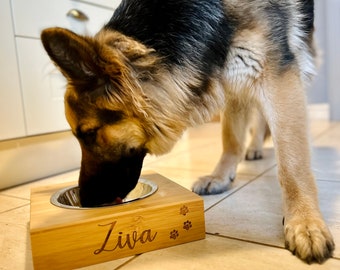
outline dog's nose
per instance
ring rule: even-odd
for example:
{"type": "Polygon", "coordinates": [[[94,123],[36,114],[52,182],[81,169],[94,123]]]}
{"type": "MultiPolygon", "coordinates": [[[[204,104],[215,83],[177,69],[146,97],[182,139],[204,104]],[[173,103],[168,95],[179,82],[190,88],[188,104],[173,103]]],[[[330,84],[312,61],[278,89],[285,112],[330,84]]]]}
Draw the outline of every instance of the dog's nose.
{"type": "Polygon", "coordinates": [[[146,152],[139,152],[132,156],[128,156],[122,157],[114,162],[105,161],[103,162],[99,161],[94,158],[83,159],[82,161],[79,179],[80,197],[80,202],[83,207],[92,207],[107,204],[118,203],[122,201],[126,196],[137,184],[141,171],[143,162],[146,152]]]}

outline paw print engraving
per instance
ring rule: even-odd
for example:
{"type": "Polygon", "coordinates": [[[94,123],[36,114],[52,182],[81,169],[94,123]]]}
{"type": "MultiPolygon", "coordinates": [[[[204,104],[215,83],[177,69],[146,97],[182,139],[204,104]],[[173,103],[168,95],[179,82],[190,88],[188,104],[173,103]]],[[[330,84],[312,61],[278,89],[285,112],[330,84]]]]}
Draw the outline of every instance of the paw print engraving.
{"type": "Polygon", "coordinates": [[[176,239],[179,235],[178,230],[174,230],[170,232],[170,239],[172,239],[176,240],[176,239]]]}
{"type": "Polygon", "coordinates": [[[184,205],[185,206],[182,206],[180,210],[180,214],[184,216],[188,213],[189,213],[189,211],[188,207],[184,205]]]}
{"type": "Polygon", "coordinates": [[[184,222],[183,229],[188,230],[191,228],[192,228],[192,224],[191,221],[187,220],[189,221],[184,222]]]}

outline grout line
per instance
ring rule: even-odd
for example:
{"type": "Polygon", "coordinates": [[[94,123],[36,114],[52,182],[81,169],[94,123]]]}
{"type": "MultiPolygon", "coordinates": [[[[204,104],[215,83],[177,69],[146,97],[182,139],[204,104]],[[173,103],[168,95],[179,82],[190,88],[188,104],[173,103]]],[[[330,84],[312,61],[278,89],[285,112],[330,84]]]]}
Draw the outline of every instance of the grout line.
{"type": "MultiPolygon", "coordinates": [[[[258,175],[254,176],[255,177],[251,179],[246,183],[238,188],[237,188],[231,192],[227,194],[227,195],[217,202],[209,207],[210,208],[205,209],[204,213],[205,212],[206,212],[215,206],[229,197],[240,190],[247,186],[251,183],[253,182],[262,176],[269,171],[276,167],[276,164],[274,164],[274,165],[270,167],[258,175]]],[[[237,182],[237,179],[236,180],[237,182]]]]}
{"type": "Polygon", "coordinates": [[[327,182],[336,183],[340,184],[340,179],[320,179],[316,178],[316,181],[319,182],[319,181],[322,182],[327,182]]]}
{"type": "Polygon", "coordinates": [[[19,209],[30,205],[30,203],[25,203],[27,204],[24,204],[20,206],[15,207],[4,211],[0,212],[0,215],[6,213],[19,209]]]}
{"type": "Polygon", "coordinates": [[[141,255],[143,254],[138,254],[134,256],[126,261],[117,267],[113,269],[115,270],[117,270],[121,269],[128,264],[136,259],[141,255]]]}
{"type": "Polygon", "coordinates": [[[212,233],[206,232],[207,235],[214,236],[227,239],[239,241],[253,244],[257,244],[263,246],[275,248],[277,248],[285,250],[287,249],[283,247],[271,244],[264,243],[251,240],[248,240],[235,237],[230,236],[222,235],[218,233],[212,233]]]}
{"type": "MultiPolygon", "coordinates": [[[[221,238],[233,240],[248,243],[255,244],[268,247],[280,249],[285,250],[289,252],[289,250],[281,246],[279,246],[271,244],[263,243],[251,240],[248,240],[235,237],[230,236],[222,235],[218,233],[212,233],[206,232],[207,235],[213,236],[221,238]]],[[[332,256],[331,259],[337,260],[340,261],[340,258],[332,256]]]]}
{"type": "Polygon", "coordinates": [[[2,193],[1,195],[0,193],[0,198],[1,196],[15,199],[20,199],[25,201],[29,201],[31,200],[23,197],[20,197],[8,194],[2,193]]]}

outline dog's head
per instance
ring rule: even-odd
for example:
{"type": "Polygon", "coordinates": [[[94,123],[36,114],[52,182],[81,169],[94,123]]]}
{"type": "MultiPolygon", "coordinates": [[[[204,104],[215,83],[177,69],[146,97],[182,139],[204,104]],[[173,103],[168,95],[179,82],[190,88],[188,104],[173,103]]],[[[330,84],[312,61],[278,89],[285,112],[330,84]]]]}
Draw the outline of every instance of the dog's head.
{"type": "Polygon", "coordinates": [[[59,68],[68,81],[65,97],[65,113],[73,133],[77,138],[80,144],[82,152],[82,157],[79,181],[80,191],[80,198],[82,206],[94,206],[111,202],[124,198],[135,186],[139,178],[144,157],[149,152],[148,145],[151,135],[148,128],[150,120],[147,114],[147,100],[139,83],[151,72],[148,67],[152,67],[156,60],[151,50],[138,43],[128,39],[119,33],[100,33],[94,38],[80,36],[70,31],[60,28],[51,28],[43,31],[41,37],[45,49],[52,60],[59,68]]]}

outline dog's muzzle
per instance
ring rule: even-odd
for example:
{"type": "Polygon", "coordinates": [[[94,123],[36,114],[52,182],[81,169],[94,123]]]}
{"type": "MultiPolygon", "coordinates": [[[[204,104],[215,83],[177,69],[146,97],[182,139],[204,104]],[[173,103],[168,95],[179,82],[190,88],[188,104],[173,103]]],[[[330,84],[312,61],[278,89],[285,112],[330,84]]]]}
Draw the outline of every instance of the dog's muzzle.
{"type": "Polygon", "coordinates": [[[108,204],[121,202],[130,191],[134,189],[138,181],[142,167],[144,158],[146,154],[146,150],[141,150],[133,155],[120,157],[120,159],[114,162],[106,161],[98,161],[93,157],[85,156],[83,154],[79,179],[79,183],[80,191],[79,189],[80,202],[83,207],[93,207],[108,204]]]}

